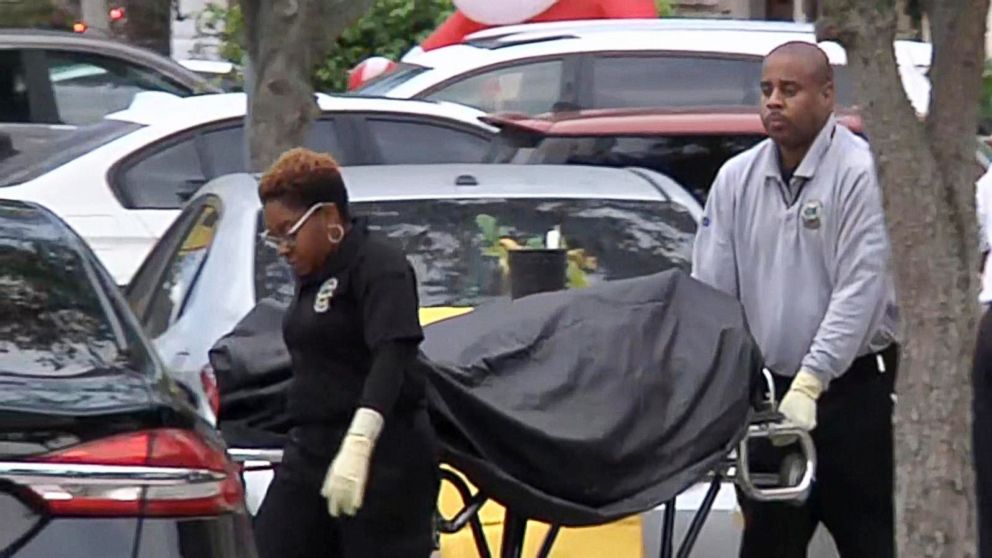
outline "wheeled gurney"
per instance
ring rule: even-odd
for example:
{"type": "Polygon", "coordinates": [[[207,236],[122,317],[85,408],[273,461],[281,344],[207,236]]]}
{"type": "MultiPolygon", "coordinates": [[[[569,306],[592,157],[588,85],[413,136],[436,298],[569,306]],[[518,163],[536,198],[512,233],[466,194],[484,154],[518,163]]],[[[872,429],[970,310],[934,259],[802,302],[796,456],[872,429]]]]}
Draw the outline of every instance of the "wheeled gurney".
{"type": "MultiPolygon", "coordinates": [[[[521,558],[527,521],[535,520],[552,526],[538,555],[548,557],[560,528],[601,525],[663,506],[661,557],[690,556],[722,482],[730,481],[751,498],[769,501],[801,500],[807,496],[816,467],[815,451],[809,434],[785,424],[777,413],[774,389],[737,302],[675,270],[657,275],[483,305],[471,313],[427,326],[419,372],[427,377],[430,413],[443,450],[442,478],[460,493],[464,506],[451,517],[438,517],[437,532],[446,534],[471,529],[480,558],[492,556],[477,514],[486,501],[496,501],[505,508],[500,549],[501,558],[521,558]],[[772,437],[795,437],[794,452],[784,459],[778,471],[752,471],[748,459],[750,445],[772,437]],[[700,482],[710,485],[676,553],[674,537],[675,503],[681,493],[700,482]]],[[[241,461],[274,461],[279,455],[244,438],[258,424],[282,427],[278,411],[267,412],[250,402],[253,393],[269,399],[263,406],[279,406],[278,391],[258,388],[288,382],[288,356],[280,355],[280,309],[260,304],[211,354],[222,393],[221,428],[232,447],[231,456],[241,461]],[[280,376],[273,373],[274,362],[281,362],[280,376]],[[266,370],[250,369],[264,361],[266,370]]]]}

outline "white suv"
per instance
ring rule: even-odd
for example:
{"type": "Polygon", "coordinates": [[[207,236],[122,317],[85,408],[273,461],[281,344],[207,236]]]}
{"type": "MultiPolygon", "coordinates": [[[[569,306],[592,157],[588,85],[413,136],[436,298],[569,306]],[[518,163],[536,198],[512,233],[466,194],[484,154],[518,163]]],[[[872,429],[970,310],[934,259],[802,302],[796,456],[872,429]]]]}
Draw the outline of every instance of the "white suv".
{"type": "MultiPolygon", "coordinates": [[[[811,24],[726,20],[660,19],[644,20],[611,20],[541,23],[496,28],[469,35],[463,43],[425,52],[417,49],[407,54],[395,70],[358,88],[357,94],[450,101],[472,106],[489,112],[504,111],[540,114],[561,106],[587,109],[683,106],[756,105],[759,99],[758,79],[763,56],[786,41],[817,42],[811,24]]],[[[930,45],[900,40],[895,45],[905,89],[918,112],[925,112],[929,97],[929,82],[925,76],[930,45]]],[[[835,43],[821,43],[836,69],[839,103],[848,106],[853,105],[853,86],[847,71],[845,51],[835,43]]]]}

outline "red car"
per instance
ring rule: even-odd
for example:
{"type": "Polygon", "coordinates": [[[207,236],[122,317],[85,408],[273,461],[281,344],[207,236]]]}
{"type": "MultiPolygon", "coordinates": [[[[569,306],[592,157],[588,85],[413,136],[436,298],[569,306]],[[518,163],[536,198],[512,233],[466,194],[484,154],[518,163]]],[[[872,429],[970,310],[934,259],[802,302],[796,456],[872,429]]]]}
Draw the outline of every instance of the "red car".
{"type": "MultiPolygon", "coordinates": [[[[715,110],[709,107],[702,109],[612,109],[562,112],[539,116],[504,114],[491,115],[483,120],[501,129],[492,143],[485,162],[528,164],[552,163],[559,164],[586,164],[617,167],[644,167],[666,174],[684,186],[702,204],[719,169],[729,158],[748,149],[766,137],[757,108],[737,107],[715,110]]],[[[842,114],[839,120],[857,133],[862,134],[862,119],[852,114],[842,114]]]]}

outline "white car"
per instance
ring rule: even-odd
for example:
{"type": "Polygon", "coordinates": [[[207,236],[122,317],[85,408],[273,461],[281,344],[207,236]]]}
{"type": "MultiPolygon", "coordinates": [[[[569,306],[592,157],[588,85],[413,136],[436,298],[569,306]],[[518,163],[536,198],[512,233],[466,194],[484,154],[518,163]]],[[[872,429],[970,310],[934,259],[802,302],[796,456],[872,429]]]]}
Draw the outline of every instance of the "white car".
{"type": "MultiPolygon", "coordinates": [[[[178,214],[183,204],[206,182],[218,176],[247,170],[244,134],[245,94],[233,93],[180,99],[175,97],[139,98],[129,110],[111,115],[95,126],[79,129],[44,152],[14,156],[0,164],[0,197],[41,203],[65,220],[87,241],[120,285],[127,284],[140,262],[178,214]]],[[[344,97],[317,96],[323,115],[311,126],[306,146],[332,154],[344,165],[456,163],[481,161],[495,129],[478,121],[483,112],[449,103],[344,97]]]]}
{"type": "MultiPolygon", "coordinates": [[[[788,41],[817,42],[811,24],[662,18],[646,20],[607,20],[529,24],[491,29],[470,35],[462,43],[425,52],[417,49],[408,53],[396,69],[356,90],[357,94],[452,101],[486,110],[540,114],[565,105],[584,109],[677,106],[754,105],[759,101],[758,79],[763,55],[788,41]]],[[[929,45],[900,40],[895,45],[905,88],[917,111],[925,112],[929,97],[929,82],[922,71],[929,45]]],[[[853,84],[846,67],[845,51],[835,43],[822,43],[836,68],[839,103],[853,105],[853,84]]]]}

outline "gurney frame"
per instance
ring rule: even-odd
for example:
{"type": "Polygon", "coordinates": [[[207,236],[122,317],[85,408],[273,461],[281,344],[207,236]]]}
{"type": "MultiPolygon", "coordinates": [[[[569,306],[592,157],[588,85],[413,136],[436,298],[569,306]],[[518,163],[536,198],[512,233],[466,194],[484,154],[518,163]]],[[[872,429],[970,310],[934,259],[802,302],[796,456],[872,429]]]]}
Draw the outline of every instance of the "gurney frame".
{"type": "MultiPolygon", "coordinates": [[[[708,489],[687,530],[676,552],[675,543],[676,496],[663,504],[664,510],[659,558],[689,558],[713,506],[722,484],[727,481],[734,482],[747,497],[756,501],[773,502],[801,501],[808,497],[813,481],[816,465],[816,453],[813,441],[809,433],[789,424],[775,411],[777,404],[770,374],[765,371],[769,397],[749,423],[747,432],[738,445],[717,468],[699,482],[709,481],[708,489]],[[789,455],[784,461],[778,474],[757,474],[750,471],[748,443],[754,439],[795,439],[800,452],[789,455]]],[[[478,512],[491,498],[482,491],[473,492],[466,481],[453,471],[442,467],[440,471],[441,481],[450,483],[461,496],[463,507],[452,518],[444,518],[439,511],[436,515],[435,529],[436,535],[457,533],[466,527],[470,529],[480,558],[493,558],[478,512]]],[[[528,520],[506,507],[504,514],[499,558],[523,558],[524,544],[528,520]]],[[[245,470],[271,469],[282,460],[282,450],[254,449],[230,449],[229,456],[237,463],[265,462],[270,465],[245,470]]],[[[541,545],[537,558],[548,558],[562,526],[552,524],[541,545]]]]}

